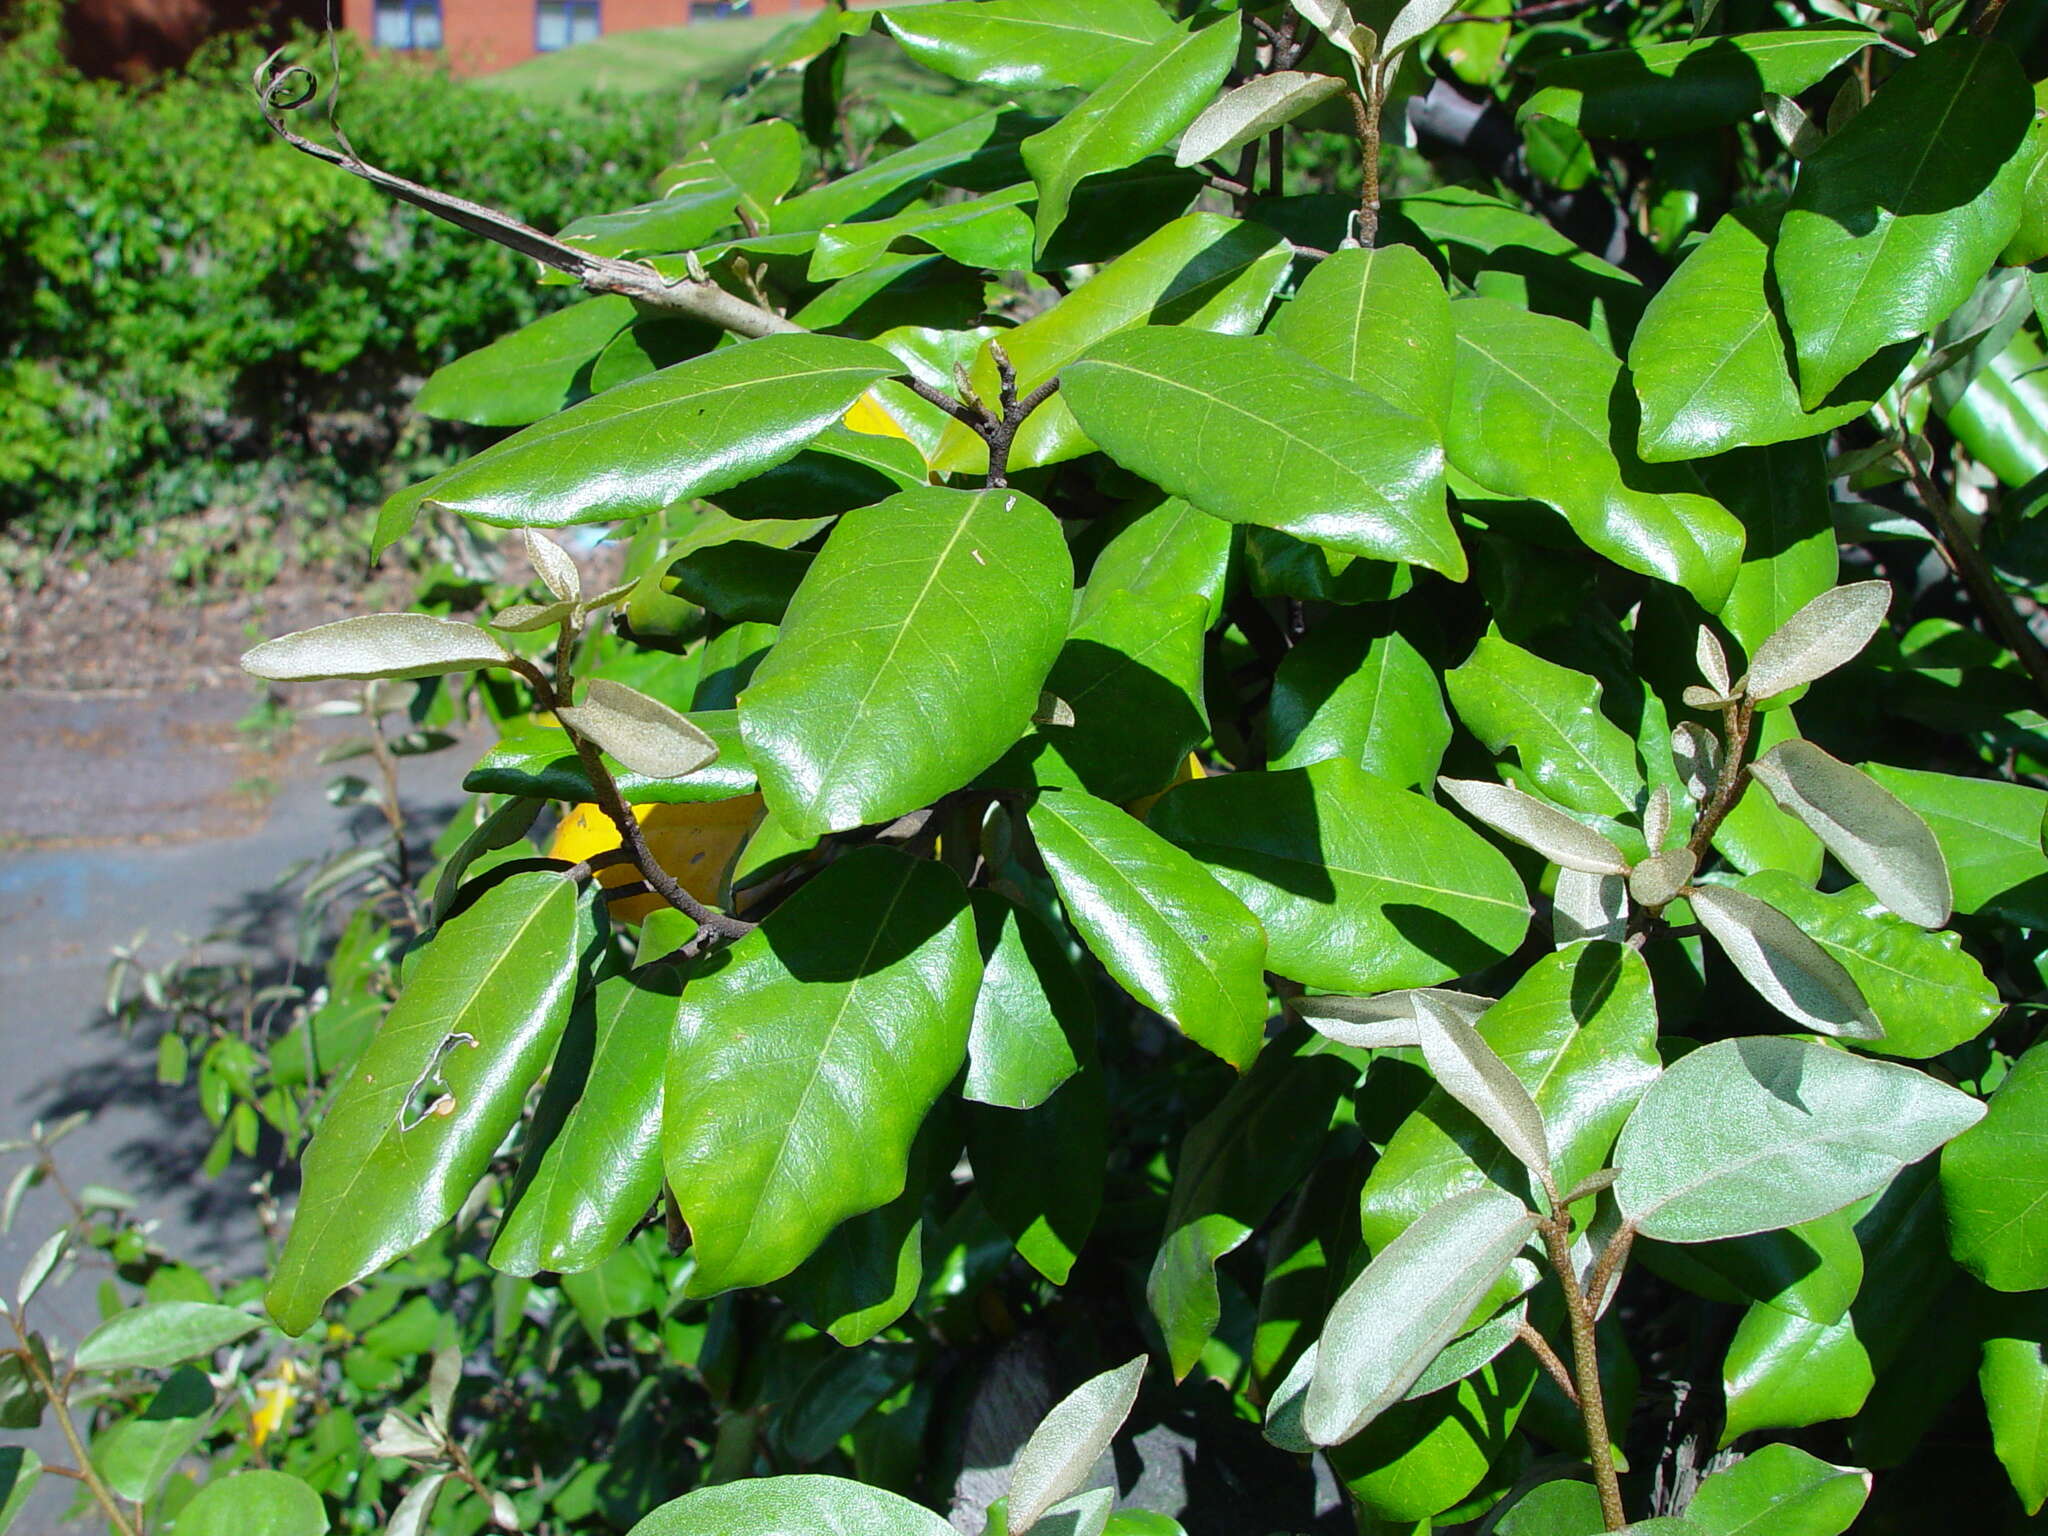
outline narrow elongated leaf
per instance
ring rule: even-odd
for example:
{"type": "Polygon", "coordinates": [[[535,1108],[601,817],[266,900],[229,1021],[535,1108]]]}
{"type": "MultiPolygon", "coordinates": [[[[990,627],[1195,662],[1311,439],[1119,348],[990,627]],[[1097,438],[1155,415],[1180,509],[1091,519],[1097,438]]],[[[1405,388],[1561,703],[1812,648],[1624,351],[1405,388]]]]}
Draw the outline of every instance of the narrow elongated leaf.
{"type": "Polygon", "coordinates": [[[1451,465],[1500,495],[1533,499],[1556,508],[1588,547],[1626,568],[1682,586],[1711,611],[1724,599],[1740,562],[1743,540],[1740,522],[1700,492],[1697,478],[1688,467],[1646,465],[1637,460],[1630,433],[1618,440],[1609,412],[1619,365],[1588,331],[1556,316],[1532,313],[1496,299],[1475,298],[1452,305],[1458,340],[1454,403],[1445,442],[1451,465]]]}
{"type": "Polygon", "coordinates": [[[1395,13],[1381,40],[1381,55],[1390,58],[1414,42],[1442,22],[1451,11],[1458,8],[1456,0],[1404,0],[1395,13]]]}
{"type": "Polygon", "coordinates": [[[730,950],[730,962],[686,988],[666,1080],[662,1143],[668,1183],[693,1235],[696,1266],[689,1287],[698,1296],[776,1279],[795,1268],[841,1220],[893,1200],[903,1189],[910,1143],[927,1110],[964,1061],[980,965],[964,891],[948,869],[882,848],[863,848],[828,867],[730,950]]]}
{"type": "Polygon", "coordinates": [[[515,875],[484,894],[473,907],[444,924],[413,970],[400,998],[332,1102],[302,1160],[304,1183],[297,1212],[265,1297],[270,1314],[287,1333],[303,1333],[331,1294],[415,1246],[453,1216],[522,1110],[527,1091],[545,1067],[567,1021],[580,941],[576,887],[553,873],[515,875]]]}
{"type": "Polygon", "coordinates": [[[1440,435],[1446,430],[1452,404],[1455,345],[1451,306],[1440,275],[1420,252],[1402,244],[1337,252],[1317,264],[1270,325],[1269,334],[1308,359],[1430,424],[1440,435]]]}
{"type": "Polygon", "coordinates": [[[1174,35],[1168,15],[1151,0],[989,0],[980,5],[948,7],[920,6],[882,12],[882,22],[913,59],[932,70],[976,85],[1015,90],[1094,89],[1151,46],[1174,35]]]}
{"type": "Polygon", "coordinates": [[[1743,687],[1754,700],[1767,700],[1830,673],[1859,654],[1884,622],[1892,597],[1890,583],[1875,579],[1828,589],[1803,606],[1757,648],[1743,687]]]}
{"type": "Polygon", "coordinates": [[[1693,41],[1601,50],[1558,60],[1538,71],[1538,89],[1517,115],[1523,120],[1542,115],[1576,127],[1588,137],[1657,138],[1680,135],[1746,119],[1762,108],[1765,95],[1796,96],[1878,38],[1863,30],[1802,29],[1704,38],[1693,41]]]}
{"type": "Polygon", "coordinates": [[[1326,1037],[1359,1049],[1382,1049],[1407,1046],[1419,1048],[1421,1041],[1421,1010],[1424,1000],[1469,1022],[1475,1021],[1494,1003],[1492,998],[1440,988],[1410,988],[1363,997],[1330,994],[1301,996],[1290,1003],[1290,1009],[1326,1037]]]}
{"type": "Polygon", "coordinates": [[[953,1536],[951,1525],[926,1509],[898,1495],[848,1479],[818,1475],[790,1475],[750,1479],[701,1489],[660,1506],[633,1526],[627,1536],[735,1536],[742,1532],[777,1532],[781,1536],[842,1536],[857,1530],[864,1536],[953,1536]]]}
{"type": "Polygon", "coordinates": [[[1212,96],[1236,58],[1240,31],[1234,21],[1226,19],[1200,29],[1161,38],[1123,64],[1084,101],[1049,128],[1023,141],[1022,156],[1039,191],[1035,223],[1041,252],[1065,218],[1074,190],[1085,176],[1126,168],[1154,152],[1193,121],[1212,96]]]}
{"type": "Polygon", "coordinates": [[[1546,1179],[1550,1177],[1551,1161],[1543,1118],[1524,1085],[1475,1028],[1455,1011],[1437,1005],[1426,994],[1419,994],[1416,1003],[1424,1060],[1437,1084],[1478,1119],[1531,1171],[1546,1179]]]}
{"type": "Polygon", "coordinates": [[[791,187],[801,168],[801,141],[793,123],[771,117],[711,138],[687,159],[667,168],[659,178],[660,198],[622,211],[578,218],[559,232],[559,239],[598,255],[614,257],[682,251],[702,246],[723,229],[739,220],[742,208],[757,227],[766,222],[768,206],[791,187]]]}
{"type": "Polygon", "coordinates": [[[657,700],[623,684],[597,678],[587,683],[585,702],[577,707],[562,706],[555,712],[564,725],[588,739],[632,771],[651,778],[672,779],[687,777],[717,759],[718,743],[685,716],[657,700]]]}
{"type": "Polygon", "coordinates": [[[323,1536],[330,1528],[325,1506],[318,1493],[300,1478],[275,1470],[247,1470],[213,1480],[200,1489],[178,1513],[178,1528],[182,1536],[323,1536]]]}
{"type": "Polygon", "coordinates": [[[1260,919],[1270,940],[1270,967],[1308,986],[1359,991],[1430,985],[1477,969],[1514,949],[1526,931],[1529,913],[1526,890],[1505,857],[1450,812],[1423,797],[1368,775],[1344,759],[1329,758],[1304,768],[1277,773],[1238,773],[1180,785],[1151,812],[1150,825],[1195,856],[1260,919]]]}
{"type": "Polygon", "coordinates": [[[438,369],[421,388],[412,405],[424,415],[492,427],[525,426],[555,413],[589,392],[578,382],[594,361],[638,316],[633,301],[621,295],[602,295],[554,311],[497,340],[438,369]]]}
{"type": "Polygon", "coordinates": [[[165,1367],[210,1354],[216,1349],[233,1342],[262,1326],[261,1319],[239,1309],[196,1301],[166,1300],[150,1303],[115,1314],[89,1333],[76,1349],[75,1362],[80,1370],[106,1370],[165,1367]]]}
{"type": "Polygon", "coordinates": [[[1375,775],[1406,788],[1422,788],[1433,780],[1451,739],[1452,727],[1436,672],[1411,642],[1400,633],[1377,633],[1383,624],[1366,614],[1339,612],[1325,617],[1283,658],[1275,673],[1268,719],[1269,766],[1278,769],[1301,768],[1327,757],[1342,756],[1375,775]]]}
{"type": "Polygon", "coordinates": [[[1271,338],[1232,337],[1176,328],[1152,328],[1113,335],[1063,372],[1062,395],[1086,434],[1120,463],[1217,518],[1272,527],[1343,552],[1421,564],[1461,580],[1468,569],[1444,502],[1442,452],[1429,425],[1312,364],[1271,338]]]}
{"type": "Polygon", "coordinates": [[[1949,1248],[1956,1260],[1983,1282],[2002,1292],[2048,1288],[2048,1159],[2042,1158],[2042,1143],[2048,1140],[2048,1045],[2035,1044],[2018,1059],[1994,1093],[1982,1123],[1957,1138],[1941,1155],[1941,1189],[1948,1216],[1949,1248]]]}
{"type": "MultiPolygon", "coordinates": [[[[1135,326],[1156,325],[1246,334],[1256,330],[1291,265],[1291,252],[1277,230],[1199,212],[1176,219],[1123,253],[1057,304],[1001,335],[1002,345],[1016,370],[1019,395],[1033,391],[1105,337],[1135,326]]],[[[1012,444],[1012,470],[1069,459],[1093,448],[1062,397],[1056,394],[1024,422],[1012,444]]],[[[965,426],[950,421],[930,459],[939,473],[981,472],[987,461],[985,441],[965,426]]],[[[998,399],[999,378],[992,357],[984,347],[970,368],[970,380],[982,400],[998,399]]]]}
{"type": "Polygon", "coordinates": [[[1704,885],[1694,888],[1689,899],[1696,916],[1758,993],[1787,1017],[1819,1033],[1859,1040],[1882,1038],[1882,1028],[1847,970],[1800,929],[1789,917],[1754,896],[1727,887],[1704,885]]]}
{"type": "Polygon", "coordinates": [[[1449,1199],[1418,1220],[1380,1252],[1334,1303],[1318,1343],[1318,1363],[1303,1408],[1303,1430],[1316,1444],[1329,1446],[1349,1439],[1402,1397],[1468,1317],[1536,1228],[1537,1218],[1518,1200],[1497,1190],[1480,1188],[1449,1199]]]}
{"type": "Polygon", "coordinates": [[[1258,1052],[1267,1009],[1263,975],[1267,938],[1253,914],[1196,860],[1117,807],[1075,790],[1041,793],[1028,814],[1033,835],[1073,927],[1121,986],[1199,1043],[1242,1070],[1258,1052]]]}
{"type": "Polygon", "coordinates": [[[841,519],[796,592],[776,645],[740,698],[741,726],[771,810],[798,837],[845,829],[906,813],[967,782],[1024,732],[1066,633],[1073,569],[1057,523],[1046,507],[1017,491],[927,489],[905,493],[841,519]]]}
{"type": "Polygon", "coordinates": [[[1438,779],[1439,787],[1470,814],[1496,830],[1532,848],[1563,868],[1598,875],[1626,874],[1629,866],[1620,849],[1601,833],[1543,801],[1505,784],[1446,778],[1438,779]]]}
{"type": "Polygon", "coordinates": [[[1460,719],[1495,754],[1513,748],[1520,763],[1547,796],[1569,809],[1611,816],[1633,812],[1642,780],[1629,736],[1601,713],[1602,685],[1592,677],[1541,658],[1492,632],[1481,639],[1463,665],[1445,674],[1445,684],[1460,719]]]}
{"type": "MultiPolygon", "coordinates": [[[[464,780],[464,788],[473,793],[504,794],[578,803],[595,799],[595,791],[565,730],[531,724],[514,726],[476,763],[464,780]]],[[[712,763],[681,779],[653,778],[621,766],[612,770],[619,789],[630,804],[716,802],[754,793],[759,786],[733,709],[693,712],[691,722],[717,745],[719,755],[712,763]]]]}
{"type": "Polygon", "coordinates": [[[1942,851],[1927,823],[1907,805],[1857,769],[1839,761],[1806,740],[1797,738],[1779,744],[1751,765],[1752,776],[1768,790],[1778,805],[1813,831],[1844,866],[1894,912],[1923,928],[1937,928],[1948,920],[1952,906],[1950,879],[1942,851]]]}
{"type": "Polygon", "coordinates": [[[2030,1516],[2038,1514],[2048,1497],[2048,1352],[2048,1309],[2037,1295],[2006,1304],[1983,1343],[1979,1379],[1995,1449],[2021,1504],[2030,1516]]]}
{"type": "Polygon", "coordinates": [[[2048,794],[2028,786],[1868,763],[1864,771],[1921,816],[1934,833],[1951,876],[1955,910],[1964,914],[1989,913],[2029,927],[2048,927],[2048,853],[2044,853],[2042,829],[2048,814],[2048,794]]]}
{"type": "Polygon", "coordinates": [[[1613,1158],[1621,1173],[1613,1188],[1623,1214],[1644,1235],[1672,1242],[1697,1242],[1764,1231],[1825,1215],[1884,1186],[1903,1165],[1916,1161],[1983,1118],[1981,1103],[1911,1068],[1861,1058],[1822,1045],[1785,1038],[1761,1037],[1721,1041],[1697,1049],[1667,1068],[1624,1127],[1613,1158]]]}
{"type": "Polygon", "coordinates": [[[831,225],[820,231],[807,275],[811,282],[827,282],[864,272],[888,257],[899,241],[916,240],[964,265],[995,269],[1028,268],[1033,258],[1032,220],[1020,205],[1030,201],[1034,190],[1026,184],[984,197],[932,207],[916,206],[890,218],[831,225]]]}
{"type": "Polygon", "coordinates": [[[1802,164],[1772,260],[1797,360],[1802,405],[1812,409],[1881,347],[1928,332],[1964,301],[2018,227],[2027,161],[2020,151],[2032,120],[2032,92],[2016,57],[2003,42],[1956,34],[1927,47],[1888,78],[1868,111],[1860,112],[1802,164]]]}
{"type": "Polygon", "coordinates": [[[1645,462],[1660,463],[1717,454],[1737,447],[1778,443],[1826,432],[1861,416],[1905,366],[1910,343],[1881,349],[1810,410],[1801,403],[1783,327],[1770,295],[1768,268],[1785,207],[1776,201],[1727,212],[1646,306],[1628,350],[1628,362],[1642,410],[1637,444],[1645,462]]]}
{"type": "Polygon", "coordinates": [[[870,385],[902,369],[891,355],[864,342],[819,335],[775,335],[724,348],[622,385],[520,432],[435,479],[426,499],[481,522],[503,526],[549,527],[645,514],[689,497],[715,493],[782,462],[836,421],[870,385]]]}
{"type": "Polygon", "coordinates": [[[1287,70],[1255,76],[1211,104],[1186,128],[1174,161],[1184,168],[1227,153],[1282,126],[1346,88],[1346,82],[1335,76],[1287,70]]]}
{"type": "Polygon", "coordinates": [[[469,622],[416,613],[384,613],[349,618],[266,641],[243,654],[239,665],[252,675],[272,681],[301,681],[335,679],[410,679],[477,670],[505,663],[509,653],[483,629],[469,622]]]}
{"type": "Polygon", "coordinates": [[[1931,1058],[1981,1034],[2003,1011],[1998,990],[1954,933],[1929,933],[1886,911],[1861,885],[1823,895],[1784,871],[1764,870],[1739,880],[1738,888],[1771,904],[1845,968],[1885,1033],[1883,1038],[1862,1043],[1862,1049],[1905,1058],[1931,1058]]]}
{"type": "Polygon", "coordinates": [[[906,148],[880,157],[843,176],[822,183],[775,205],[770,222],[777,236],[815,231],[834,224],[893,215],[918,196],[936,177],[945,176],[962,186],[981,180],[982,175],[999,169],[1002,179],[980,183],[997,188],[1017,179],[1017,135],[1040,121],[1005,107],[984,112],[922,137],[906,148]]]}
{"type": "Polygon", "coordinates": [[[1117,1368],[1094,1377],[1066,1397],[1045,1416],[1017,1456],[1009,1491],[1008,1529],[1012,1536],[1023,1536],[1051,1507],[1079,1491],[1134,1405],[1146,1362],[1142,1355],[1117,1368]]]}

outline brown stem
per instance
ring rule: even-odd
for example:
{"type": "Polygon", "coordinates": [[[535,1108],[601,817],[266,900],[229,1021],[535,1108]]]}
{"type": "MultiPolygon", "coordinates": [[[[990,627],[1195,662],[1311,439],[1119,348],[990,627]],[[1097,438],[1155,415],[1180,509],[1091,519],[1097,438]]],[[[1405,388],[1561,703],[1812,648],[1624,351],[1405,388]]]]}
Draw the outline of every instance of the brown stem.
{"type": "Polygon", "coordinates": [[[1284,128],[1275,128],[1267,136],[1268,183],[1267,195],[1274,198],[1283,197],[1285,193],[1284,152],[1284,128]]]}
{"type": "Polygon", "coordinates": [[[1363,184],[1360,197],[1356,243],[1370,249],[1376,242],[1380,211],[1380,188],[1379,165],[1381,142],[1380,120],[1385,98],[1385,87],[1378,70],[1370,72],[1370,99],[1354,91],[1347,93],[1353,113],[1355,131],[1360,141],[1363,184]]]}
{"type": "Polygon", "coordinates": [[[1516,1338],[1532,1351],[1546,1372],[1575,1407],[1579,1401],[1578,1392],[1569,1372],[1545,1338],[1525,1320],[1517,1326],[1516,1338]]]}
{"type": "Polygon", "coordinates": [[[1986,0],[1971,24],[1971,31],[1973,35],[1980,38],[1989,36],[1995,28],[2008,0],[1986,0]]]}
{"type": "Polygon", "coordinates": [[[2048,653],[2006,593],[1970,533],[1956,517],[1953,508],[1908,444],[1900,448],[1916,490],[1935,520],[1939,546],[1948,564],[1968,589],[1975,604],[2018,659],[2044,698],[2048,698],[2048,653]]]}
{"type": "Polygon", "coordinates": [[[1744,761],[1753,723],[1754,703],[1745,697],[1724,706],[1724,756],[1715,784],[1694,826],[1688,845],[1696,860],[1703,862],[1721,825],[1741,800],[1750,779],[1744,761]]]}
{"type": "Polygon", "coordinates": [[[21,1345],[19,1354],[53,1410],[61,1432],[77,1465],[78,1476],[90,1490],[118,1536],[141,1536],[140,1529],[122,1510],[117,1498],[95,1469],[70,1414],[64,1391],[52,1379],[29,1342],[18,1316],[10,1314],[10,1320],[21,1345]]]}
{"type": "Polygon", "coordinates": [[[1571,1332],[1577,1398],[1606,1528],[1611,1531],[1623,1530],[1627,1524],[1614,1465],[1599,1370],[1594,1317],[1571,1262],[1568,1218],[1561,1212],[1540,1224],[1546,1247],[1564,1295],[1571,1332]]]}
{"type": "Polygon", "coordinates": [[[1605,1302],[1618,1278],[1634,1239],[1635,1229],[1632,1224],[1624,1222],[1602,1251],[1594,1267],[1588,1295],[1588,1303],[1597,1317],[1604,1308],[1605,1302]]]}

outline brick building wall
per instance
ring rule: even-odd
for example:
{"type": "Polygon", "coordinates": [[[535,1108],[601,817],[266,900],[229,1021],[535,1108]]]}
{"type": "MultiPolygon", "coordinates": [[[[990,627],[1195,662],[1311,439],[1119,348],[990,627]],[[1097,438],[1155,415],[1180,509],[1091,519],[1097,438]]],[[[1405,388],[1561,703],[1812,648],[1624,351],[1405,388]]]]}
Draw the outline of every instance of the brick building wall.
{"type": "MultiPolygon", "coordinates": [[[[604,36],[655,27],[720,24],[705,14],[713,8],[699,0],[648,0],[536,0],[340,0],[344,27],[367,40],[376,41],[380,6],[388,28],[410,26],[416,45],[444,49],[456,74],[469,75],[493,72],[537,55],[543,6],[553,7],[552,24],[558,32],[573,24],[586,28],[594,8],[597,28],[604,36]]],[[[821,0],[751,0],[750,15],[775,15],[816,8],[821,0]]]]}

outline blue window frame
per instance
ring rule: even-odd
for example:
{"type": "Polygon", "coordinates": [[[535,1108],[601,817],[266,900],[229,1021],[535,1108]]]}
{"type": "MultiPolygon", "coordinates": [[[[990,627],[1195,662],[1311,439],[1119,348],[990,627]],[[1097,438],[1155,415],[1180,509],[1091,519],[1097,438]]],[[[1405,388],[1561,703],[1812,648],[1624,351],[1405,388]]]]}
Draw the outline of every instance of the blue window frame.
{"type": "Polygon", "coordinates": [[[600,0],[537,0],[536,47],[541,52],[557,51],[601,36],[600,0]]]}
{"type": "Polygon", "coordinates": [[[379,48],[399,50],[438,50],[444,44],[440,0],[375,0],[373,40],[379,48]]]}
{"type": "Polygon", "coordinates": [[[752,13],[750,0],[691,0],[688,20],[697,21],[746,16],[752,13]]]}

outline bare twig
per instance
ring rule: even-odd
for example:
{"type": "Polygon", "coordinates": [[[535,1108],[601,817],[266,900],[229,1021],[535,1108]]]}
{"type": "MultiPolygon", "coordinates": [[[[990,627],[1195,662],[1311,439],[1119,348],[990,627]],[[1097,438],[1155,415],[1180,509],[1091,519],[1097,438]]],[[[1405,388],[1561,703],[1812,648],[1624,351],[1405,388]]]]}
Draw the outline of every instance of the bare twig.
{"type": "Polygon", "coordinates": [[[1000,380],[998,406],[993,410],[975,392],[963,372],[957,380],[961,398],[950,395],[913,375],[902,375],[898,381],[982,438],[988,447],[989,467],[986,484],[992,487],[1006,487],[1008,458],[1017,431],[1035,409],[1058,390],[1058,375],[1048,378],[1020,399],[1014,365],[999,342],[990,342],[989,352],[1000,380]]]}
{"type": "Polygon", "coordinates": [[[1946,562],[1963,583],[1978,608],[2020,662],[2039,691],[2048,699],[2048,652],[2016,608],[1968,530],[1960,523],[1948,498],[1939,489],[1909,443],[1899,448],[1918,494],[1935,521],[1939,548],[1946,562]]]}
{"type": "Polygon", "coordinates": [[[1524,1320],[1517,1328],[1515,1337],[1532,1351],[1546,1372],[1575,1407],[1579,1401],[1578,1392],[1569,1372],[1543,1335],[1524,1320]]]}
{"type": "Polygon", "coordinates": [[[1607,1530],[1622,1531],[1627,1524],[1614,1462],[1599,1370],[1593,1310],[1579,1283],[1571,1258],[1568,1216],[1561,1212],[1542,1222],[1539,1229],[1564,1296],[1573,1345],[1573,1374],[1587,1446],[1607,1530]]]}
{"type": "Polygon", "coordinates": [[[683,314],[748,338],[804,330],[781,315],[733,295],[712,282],[689,279],[668,280],[645,264],[594,255],[547,235],[498,210],[417,183],[366,162],[339,133],[340,148],[318,143],[286,127],[285,116],[316,99],[319,81],[301,64],[278,65],[282,48],[265,59],[254,72],[253,87],[267,125],[294,148],[366,180],[388,194],[470,232],[570,275],[591,292],[621,294],[648,305],[683,314]]]}
{"type": "Polygon", "coordinates": [[[1749,744],[1754,713],[1754,703],[1745,697],[1724,706],[1724,755],[1716,781],[1693,829],[1688,845],[1696,860],[1704,862],[1714,837],[1727,817],[1739,803],[1749,783],[1749,776],[1744,759],[1749,744]]]}

